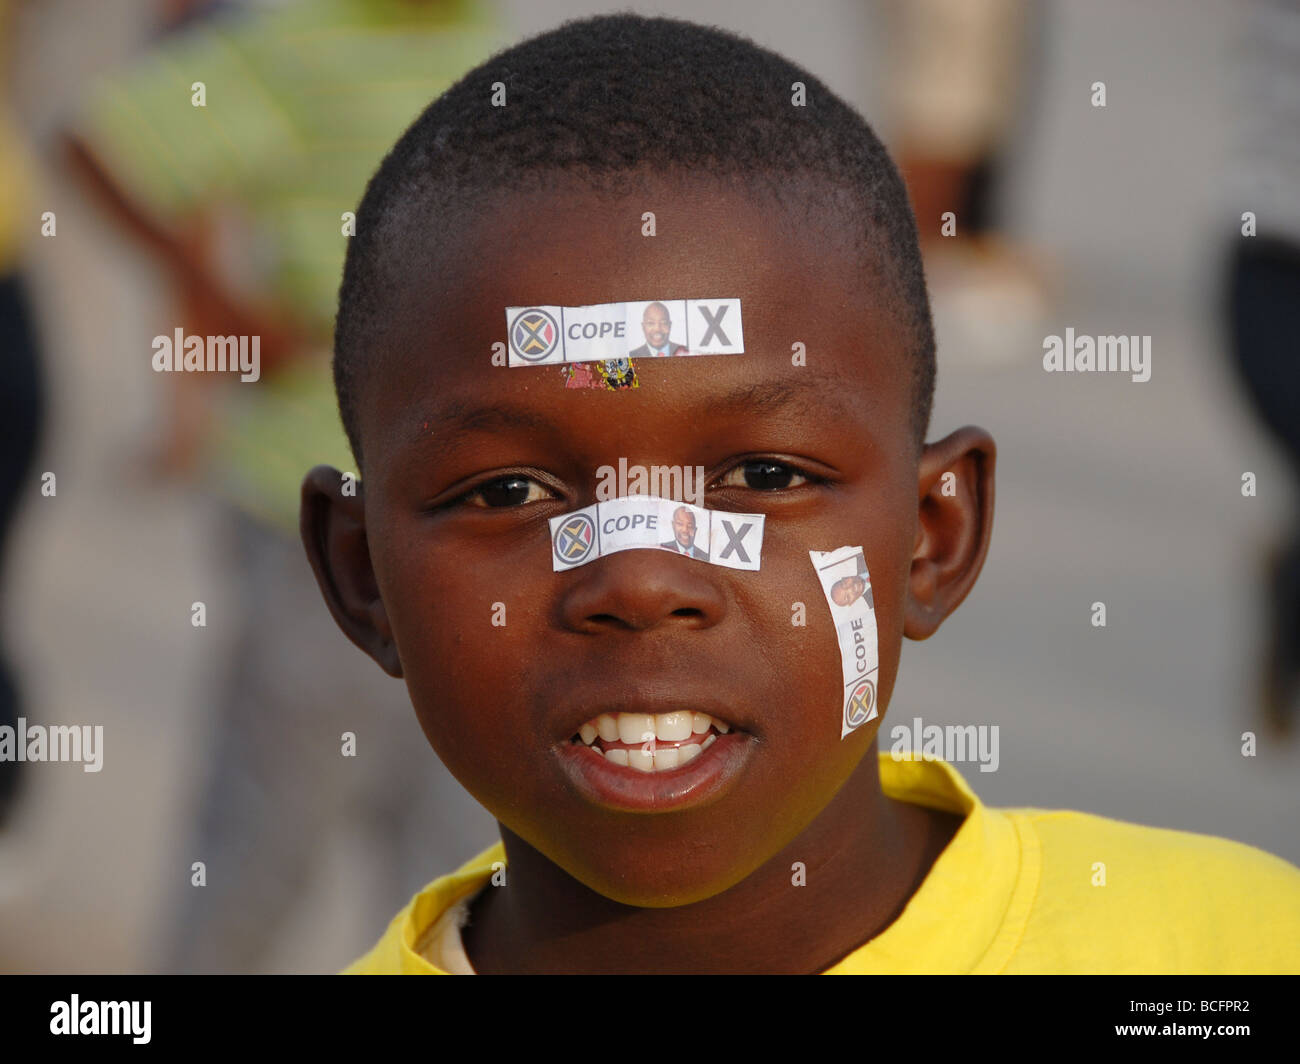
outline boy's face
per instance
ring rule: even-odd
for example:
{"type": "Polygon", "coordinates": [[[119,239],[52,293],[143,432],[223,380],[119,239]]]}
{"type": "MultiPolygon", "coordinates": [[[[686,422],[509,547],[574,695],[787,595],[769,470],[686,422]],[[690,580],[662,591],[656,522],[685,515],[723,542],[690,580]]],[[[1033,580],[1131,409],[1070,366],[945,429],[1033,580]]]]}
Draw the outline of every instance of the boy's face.
{"type": "Polygon", "coordinates": [[[808,552],[861,544],[870,569],[879,636],[878,700],[883,712],[894,686],[903,634],[927,636],[970,586],[948,603],[913,557],[927,539],[918,520],[918,460],[911,433],[912,393],[904,339],[830,217],[823,232],[769,204],[700,183],[653,186],[619,200],[582,190],[513,196],[442,259],[453,264],[437,276],[412,275],[405,291],[393,294],[397,337],[367,384],[360,413],[364,454],[364,529],[372,571],[344,574],[369,635],[344,627],[394,672],[397,658],[427,739],[454,775],[504,825],[588,887],[627,905],[668,906],[703,899],[731,887],[779,852],[817,816],[874,747],[879,719],[841,740],[841,666],[835,630],[808,552]],[[651,298],[739,297],[743,314],[745,354],[637,363],[638,390],[567,389],[557,367],[504,368],[490,364],[510,306],[595,304],[651,298]],[[564,572],[553,572],[547,520],[596,502],[597,467],[619,463],[705,467],[709,508],[766,514],[760,571],[737,571],[660,551],[628,550],[564,572]],[[732,732],[683,769],[652,775],[615,765],[572,741],[580,726],[602,713],[704,711],[730,724],[732,732]],[[657,212],[657,237],[640,235],[645,210],[657,212]],[[797,342],[806,349],[806,366],[791,359],[797,342]]]}

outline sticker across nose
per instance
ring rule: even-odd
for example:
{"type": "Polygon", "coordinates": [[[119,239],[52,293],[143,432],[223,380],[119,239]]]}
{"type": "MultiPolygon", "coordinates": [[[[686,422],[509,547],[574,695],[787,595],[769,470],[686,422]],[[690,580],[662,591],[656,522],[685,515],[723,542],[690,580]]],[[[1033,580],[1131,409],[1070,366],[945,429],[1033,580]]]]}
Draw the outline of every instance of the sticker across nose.
{"type": "Polygon", "coordinates": [[[669,499],[647,495],[630,495],[600,503],[550,520],[553,571],[564,571],[607,555],[630,549],[654,549],[672,552],[691,559],[735,569],[757,571],[760,566],[765,515],[711,510],[669,499]]]}

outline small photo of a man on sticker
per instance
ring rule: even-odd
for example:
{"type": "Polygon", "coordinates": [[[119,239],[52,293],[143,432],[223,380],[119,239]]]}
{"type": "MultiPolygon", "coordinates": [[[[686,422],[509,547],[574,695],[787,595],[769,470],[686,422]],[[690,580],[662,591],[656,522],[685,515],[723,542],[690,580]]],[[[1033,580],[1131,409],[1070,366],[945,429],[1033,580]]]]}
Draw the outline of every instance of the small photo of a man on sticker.
{"type": "Polygon", "coordinates": [[[695,515],[688,507],[680,506],[674,511],[672,522],[674,539],[660,544],[661,548],[672,550],[699,560],[709,560],[708,552],[695,546],[694,542],[697,531],[697,525],[695,515]]]}
{"type": "Polygon", "coordinates": [[[868,594],[868,607],[872,606],[869,583],[860,575],[850,575],[840,579],[831,586],[830,595],[833,602],[842,607],[849,606],[864,594],[868,594]]]}
{"type": "Polygon", "coordinates": [[[663,357],[686,355],[690,353],[685,346],[670,339],[672,324],[670,313],[664,303],[654,302],[648,304],[642,314],[641,325],[646,343],[628,353],[630,358],[663,357]]]}
{"type": "Polygon", "coordinates": [[[855,559],[857,573],[841,577],[830,586],[829,593],[832,602],[841,607],[847,607],[865,595],[868,608],[875,610],[869,576],[864,557],[859,553],[855,559]]]}

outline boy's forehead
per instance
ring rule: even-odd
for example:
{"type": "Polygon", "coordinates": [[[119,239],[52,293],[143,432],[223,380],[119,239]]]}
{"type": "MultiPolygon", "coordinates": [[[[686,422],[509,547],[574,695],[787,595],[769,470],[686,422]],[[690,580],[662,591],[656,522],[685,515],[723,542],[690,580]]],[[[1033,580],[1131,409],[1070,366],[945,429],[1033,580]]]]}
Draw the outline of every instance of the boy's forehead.
{"type": "MultiPolygon", "coordinates": [[[[763,412],[877,408],[888,391],[881,384],[891,376],[907,376],[899,329],[874,294],[852,243],[829,217],[822,228],[761,197],[724,190],[712,183],[649,186],[619,197],[578,188],[513,196],[442,245],[434,277],[409,276],[399,302],[400,358],[390,359],[371,392],[383,393],[381,422],[406,436],[454,433],[458,422],[485,424],[488,410],[503,424],[508,410],[539,412],[532,421],[538,430],[559,411],[600,402],[649,428],[725,408],[763,412]],[[505,340],[507,306],[559,306],[737,297],[744,326],[743,355],[634,360],[641,387],[620,395],[566,388],[556,366],[508,367],[492,364],[492,348],[505,340]]],[[[629,350],[646,340],[629,336],[629,350]]]]}
{"type": "MultiPolygon", "coordinates": [[[[553,305],[584,305],[640,299],[656,300],[654,293],[683,292],[697,284],[744,280],[768,298],[779,298],[788,287],[841,280],[845,268],[854,264],[847,247],[829,248],[788,210],[757,194],[725,189],[712,181],[649,183],[642,191],[613,195],[570,183],[550,192],[516,195],[500,200],[491,213],[460,234],[461,261],[446,263],[445,281],[460,284],[490,301],[492,292],[516,294],[527,306],[527,296],[548,294],[553,305]],[[781,276],[757,267],[783,265],[781,276]]],[[[826,218],[826,231],[840,243],[842,229],[826,218]]]]}

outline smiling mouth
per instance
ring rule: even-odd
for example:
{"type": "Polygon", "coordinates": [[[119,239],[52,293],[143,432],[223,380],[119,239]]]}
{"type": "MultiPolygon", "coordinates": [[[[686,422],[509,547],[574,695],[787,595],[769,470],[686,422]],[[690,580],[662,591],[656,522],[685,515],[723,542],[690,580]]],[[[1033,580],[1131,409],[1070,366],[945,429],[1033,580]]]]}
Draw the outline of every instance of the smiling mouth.
{"type": "Polygon", "coordinates": [[[608,761],[649,773],[670,771],[688,763],[712,745],[718,737],[731,731],[730,724],[704,713],[681,710],[660,714],[626,713],[602,714],[581,726],[571,740],[573,744],[584,745],[603,755],[608,761]]]}

